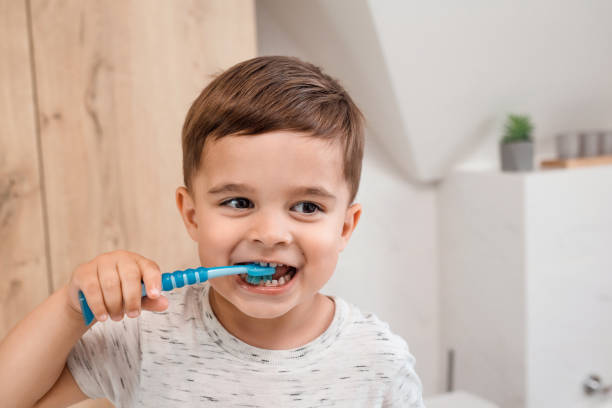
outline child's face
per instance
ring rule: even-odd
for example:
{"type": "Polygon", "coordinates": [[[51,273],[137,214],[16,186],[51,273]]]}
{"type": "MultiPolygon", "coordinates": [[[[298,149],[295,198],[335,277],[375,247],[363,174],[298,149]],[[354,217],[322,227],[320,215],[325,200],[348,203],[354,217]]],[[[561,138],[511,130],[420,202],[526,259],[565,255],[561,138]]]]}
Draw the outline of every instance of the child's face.
{"type": "Polygon", "coordinates": [[[329,144],[324,140],[291,131],[279,131],[253,136],[228,136],[217,141],[207,141],[204,151],[203,163],[193,180],[193,198],[184,187],[177,188],[177,203],[191,237],[198,243],[201,263],[204,267],[231,265],[243,262],[265,260],[295,266],[298,270],[289,283],[276,288],[250,286],[237,275],[211,279],[210,283],[214,289],[245,315],[256,318],[275,318],[283,315],[299,304],[311,301],[315,295],[330,278],[336,266],[339,253],[345,248],[362,211],[359,204],[349,205],[349,187],[342,174],[342,157],[339,143],[329,144]],[[306,188],[319,188],[332,196],[318,195],[306,188]],[[226,185],[234,185],[235,189],[213,192],[226,185]]]}

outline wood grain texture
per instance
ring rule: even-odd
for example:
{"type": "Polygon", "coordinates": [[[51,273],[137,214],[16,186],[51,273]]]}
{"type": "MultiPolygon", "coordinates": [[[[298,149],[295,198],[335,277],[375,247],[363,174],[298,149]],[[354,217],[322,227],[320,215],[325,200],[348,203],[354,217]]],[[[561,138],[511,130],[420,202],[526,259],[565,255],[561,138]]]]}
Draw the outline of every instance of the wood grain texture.
{"type": "Polygon", "coordinates": [[[31,74],[26,6],[25,1],[0,0],[0,338],[4,337],[13,326],[49,295],[48,274],[45,252],[45,239],[37,143],[31,74]]]}
{"type": "Polygon", "coordinates": [[[147,1],[113,2],[49,1],[32,0],[32,20],[40,112],[42,152],[46,164],[45,181],[47,188],[51,254],[54,288],[64,283],[77,265],[103,252],[121,248],[138,252],[158,262],[164,270],[178,269],[198,262],[194,244],[187,235],[175,205],[174,193],[177,186],[182,185],[180,131],[189,105],[214,74],[239,61],[255,55],[253,2],[237,1],[151,2],[147,1]]]}
{"type": "MultiPolygon", "coordinates": [[[[66,283],[75,267],[106,251],[125,249],[139,253],[157,262],[164,272],[200,265],[196,245],[188,236],[175,205],[175,189],[182,184],[182,175],[180,134],[184,118],[192,101],[215,74],[237,62],[256,55],[254,5],[252,0],[171,1],[55,1],[31,0],[31,14],[39,108],[41,150],[45,165],[44,180],[46,189],[51,270],[54,290],[66,283]]],[[[92,401],[77,405],[82,408],[107,406],[105,402],[92,401]]]]}

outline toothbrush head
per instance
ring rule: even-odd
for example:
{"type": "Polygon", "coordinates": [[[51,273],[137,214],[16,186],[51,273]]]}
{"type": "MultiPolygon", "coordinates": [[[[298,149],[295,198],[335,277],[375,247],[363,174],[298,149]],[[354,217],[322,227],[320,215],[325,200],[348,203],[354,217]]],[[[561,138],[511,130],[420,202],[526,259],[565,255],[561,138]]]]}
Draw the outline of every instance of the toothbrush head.
{"type": "Polygon", "coordinates": [[[266,267],[256,264],[246,264],[248,265],[243,265],[247,267],[247,272],[250,277],[264,277],[271,276],[275,274],[276,270],[274,267],[266,267]]]}
{"type": "Polygon", "coordinates": [[[261,280],[265,281],[267,280],[271,280],[276,271],[275,267],[264,267],[260,265],[256,264],[249,264],[244,266],[248,267],[247,268],[247,272],[248,276],[246,278],[247,281],[252,284],[258,284],[261,280]]]}

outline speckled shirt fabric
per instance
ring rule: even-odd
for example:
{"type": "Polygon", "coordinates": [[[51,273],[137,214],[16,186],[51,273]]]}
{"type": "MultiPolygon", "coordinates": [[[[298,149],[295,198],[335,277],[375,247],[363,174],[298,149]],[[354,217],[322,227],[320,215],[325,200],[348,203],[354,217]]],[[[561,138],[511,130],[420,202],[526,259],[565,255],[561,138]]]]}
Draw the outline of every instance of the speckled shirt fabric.
{"type": "Polygon", "coordinates": [[[209,284],[205,283],[168,292],[169,308],[163,312],[143,312],[138,318],[96,323],[77,343],[69,355],[67,364],[80,389],[91,398],[106,397],[118,407],[271,407],[423,407],[421,382],[414,370],[415,360],[403,339],[390,331],[389,326],[370,313],[364,314],[355,306],[338,297],[330,296],[336,305],[333,321],[325,332],[305,346],[288,350],[267,350],[251,346],[230,334],[219,322],[212,311],[208,298],[209,284]]]}

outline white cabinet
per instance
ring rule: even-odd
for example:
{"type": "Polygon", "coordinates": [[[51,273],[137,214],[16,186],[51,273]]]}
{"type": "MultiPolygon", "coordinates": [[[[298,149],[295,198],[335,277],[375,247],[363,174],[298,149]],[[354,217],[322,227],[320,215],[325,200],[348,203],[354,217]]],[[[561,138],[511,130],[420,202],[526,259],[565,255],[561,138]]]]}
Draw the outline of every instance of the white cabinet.
{"type": "Polygon", "coordinates": [[[588,396],[583,393],[582,382],[592,373],[600,375],[604,383],[612,385],[612,166],[597,168],[541,171],[532,173],[456,172],[442,183],[439,197],[441,292],[441,328],[443,353],[450,349],[455,351],[454,387],[481,395],[505,408],[571,407],[578,408],[612,406],[612,394],[588,396]]]}

